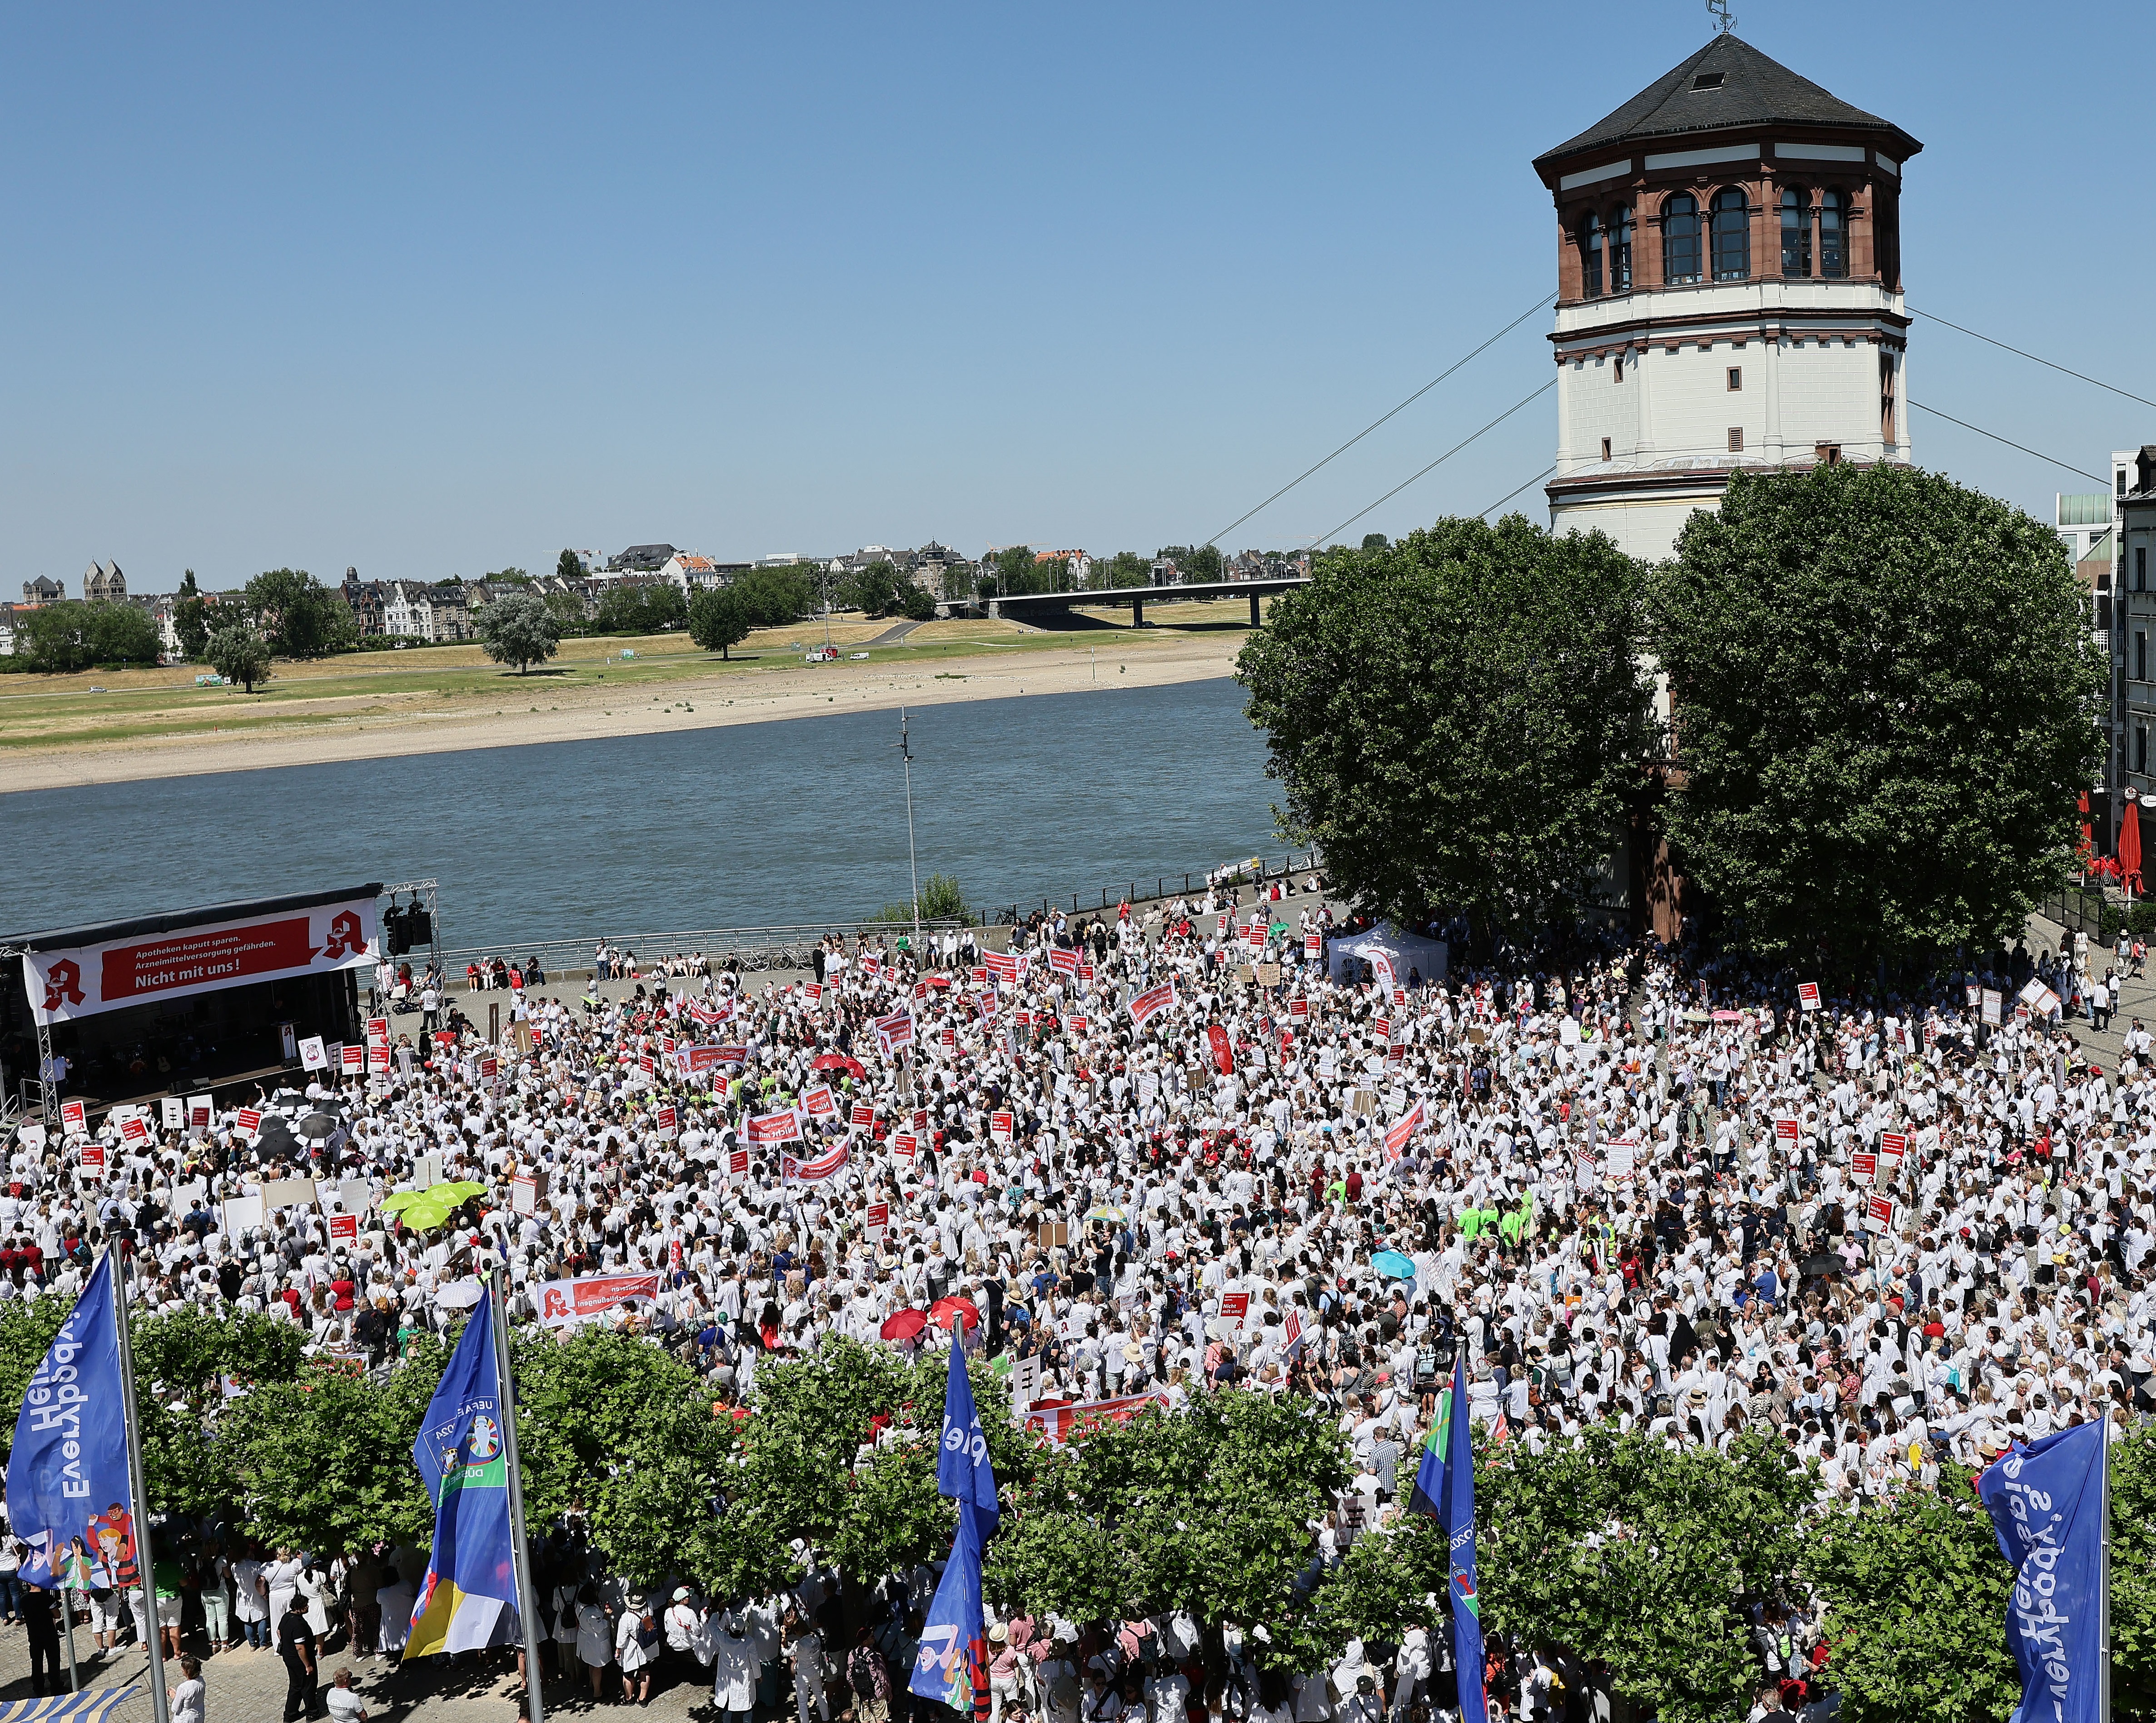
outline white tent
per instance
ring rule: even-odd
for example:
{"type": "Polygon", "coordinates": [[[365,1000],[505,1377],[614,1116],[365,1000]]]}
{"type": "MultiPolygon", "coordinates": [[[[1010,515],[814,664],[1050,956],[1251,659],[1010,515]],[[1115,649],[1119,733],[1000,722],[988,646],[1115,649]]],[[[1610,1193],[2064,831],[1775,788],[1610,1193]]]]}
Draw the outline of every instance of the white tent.
{"type": "Polygon", "coordinates": [[[1448,947],[1445,943],[1403,933],[1389,921],[1357,935],[1334,937],[1328,944],[1328,973],[1336,982],[1350,979],[1349,964],[1355,959],[1368,960],[1373,953],[1381,953],[1391,961],[1397,985],[1406,986],[1410,972],[1418,974],[1424,983],[1433,984],[1444,980],[1447,973],[1448,947]]]}

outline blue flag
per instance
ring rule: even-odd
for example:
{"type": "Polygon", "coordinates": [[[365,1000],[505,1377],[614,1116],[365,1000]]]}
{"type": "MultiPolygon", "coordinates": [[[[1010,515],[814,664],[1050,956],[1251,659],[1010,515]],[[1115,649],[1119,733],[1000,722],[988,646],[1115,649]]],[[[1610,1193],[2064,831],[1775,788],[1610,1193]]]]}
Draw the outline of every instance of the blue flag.
{"type": "Polygon", "coordinates": [[[2103,1623],[2104,1544],[2107,1484],[2105,1426],[2097,1421],[2057,1432],[2008,1454],[1981,1474],[1978,1493],[1991,1515],[1999,1548],[2017,1574],[2006,1617],[2007,1640],[2020,1669],[2024,1695],[2012,1723],[2102,1723],[2104,1714],[2103,1623]]]}
{"type": "Polygon", "coordinates": [[[1438,1411],[1420,1458],[1410,1497],[1409,1511],[1433,1515],[1445,1527],[1449,1546],[1449,1593],[1453,1615],[1455,1655],[1461,1723],[1487,1723],[1486,1697],[1476,1577],[1472,1454],[1463,1350],[1456,1358],[1452,1385],[1440,1394],[1438,1411]]]}
{"type": "Polygon", "coordinates": [[[32,1547],[20,1574],[24,1581],[49,1589],[63,1582],[87,1586],[92,1564],[110,1570],[99,1584],[133,1584],[136,1565],[126,1438],[123,1384],[114,1301],[112,1260],[104,1252],[27,1388],[7,1467],[6,1503],[14,1534],[32,1547]]]}
{"type": "Polygon", "coordinates": [[[971,1389],[962,1336],[954,1329],[937,1470],[939,1493],[957,1500],[958,1521],[951,1554],[926,1616],[917,1656],[909,1682],[910,1691],[983,1720],[989,1711],[981,1573],[982,1548],[1000,1519],[996,1483],[971,1389]]]}
{"type": "Polygon", "coordinates": [[[412,1453],[436,1506],[429,1565],[414,1607],[404,1659],[439,1653],[481,1648],[514,1639],[517,1625],[503,1403],[494,1345],[493,1299],[489,1296],[475,1307],[428,1408],[412,1453]]]}

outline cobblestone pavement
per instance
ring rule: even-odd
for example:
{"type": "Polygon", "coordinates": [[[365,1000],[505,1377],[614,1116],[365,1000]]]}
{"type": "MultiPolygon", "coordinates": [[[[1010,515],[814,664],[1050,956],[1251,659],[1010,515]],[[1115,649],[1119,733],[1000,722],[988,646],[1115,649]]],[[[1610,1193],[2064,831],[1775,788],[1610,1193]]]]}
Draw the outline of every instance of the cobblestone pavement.
{"type": "MultiPolygon", "coordinates": [[[[482,1659],[437,1657],[404,1667],[379,1659],[328,1653],[322,1659],[324,1688],[340,1667],[350,1667],[372,1723],[514,1723],[521,1710],[513,1657],[499,1650],[482,1659]]],[[[205,1659],[208,1723],[280,1723],[288,1687],[284,1665],[275,1651],[240,1648],[205,1659]]],[[[151,1715],[146,1657],[137,1646],[91,1660],[89,1628],[79,1624],[75,1633],[85,1689],[140,1684],[141,1693],[117,1713],[127,1723],[149,1723],[151,1715]]],[[[662,1660],[651,1703],[639,1714],[656,1720],[713,1720],[708,1679],[690,1658],[670,1656],[662,1660]]],[[[594,1704],[581,1671],[574,1690],[551,1679],[542,1690],[545,1715],[583,1718],[625,1714],[611,1679],[606,1700],[594,1704]]],[[[27,1637],[20,1624],[0,1624],[0,1702],[32,1695],[27,1637]]],[[[182,1679],[176,1664],[167,1664],[168,1687],[182,1679]]],[[[199,1637],[189,1633],[188,1650],[201,1654],[199,1637]]],[[[321,1719],[326,1710],[318,1697],[313,1715],[321,1719]]]]}

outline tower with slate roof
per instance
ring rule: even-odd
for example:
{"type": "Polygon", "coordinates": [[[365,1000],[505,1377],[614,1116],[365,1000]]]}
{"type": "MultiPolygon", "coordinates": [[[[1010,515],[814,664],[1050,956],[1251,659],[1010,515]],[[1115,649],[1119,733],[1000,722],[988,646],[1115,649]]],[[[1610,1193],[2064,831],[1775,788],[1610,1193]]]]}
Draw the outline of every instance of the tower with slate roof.
{"type": "Polygon", "coordinates": [[[1533,164],[1555,199],[1559,270],[1554,346],[1560,406],[1556,471],[1548,486],[1554,531],[1601,529],[1635,556],[1665,559],[1692,511],[1714,507],[1734,470],[1910,460],[1898,208],[1906,166],[1922,145],[1891,121],[1857,109],[1726,33],[1589,130],[1537,158],[1533,164]]]}

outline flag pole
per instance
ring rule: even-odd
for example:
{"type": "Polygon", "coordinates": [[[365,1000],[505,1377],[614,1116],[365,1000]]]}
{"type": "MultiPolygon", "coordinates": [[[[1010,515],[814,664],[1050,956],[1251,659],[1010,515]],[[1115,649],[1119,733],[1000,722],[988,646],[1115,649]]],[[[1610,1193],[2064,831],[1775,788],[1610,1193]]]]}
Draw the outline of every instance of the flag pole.
{"type": "Polygon", "coordinates": [[[2099,1577],[2099,1617],[2098,1723],[2110,1723],[2112,1714],[2112,1621],[2109,1599],[2110,1556],[2108,1486],[2109,1411],[2107,1404],[2100,1427],[2099,1467],[2101,1528],[2099,1577]]]}
{"type": "Polygon", "coordinates": [[[108,1247],[115,1259],[114,1311],[122,1382],[122,1414],[133,1515],[132,1525],[143,1611],[143,1626],[150,1642],[150,1673],[154,1723],[170,1723],[160,1625],[156,1614],[147,1495],[141,1453],[136,1392],[132,1364],[129,1313],[130,1291],[127,1259],[117,1242],[108,1247]]]}
{"type": "Polygon", "coordinates": [[[541,1692],[542,1671],[538,1655],[536,1603],[532,1591],[523,1507],[505,1285],[506,1268],[490,1277],[488,1295],[492,1303],[493,1337],[501,1396],[514,1570],[526,1669],[526,1713],[531,1723],[543,1723],[541,1692]]]}

